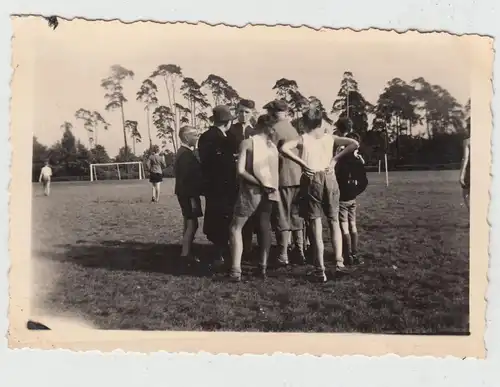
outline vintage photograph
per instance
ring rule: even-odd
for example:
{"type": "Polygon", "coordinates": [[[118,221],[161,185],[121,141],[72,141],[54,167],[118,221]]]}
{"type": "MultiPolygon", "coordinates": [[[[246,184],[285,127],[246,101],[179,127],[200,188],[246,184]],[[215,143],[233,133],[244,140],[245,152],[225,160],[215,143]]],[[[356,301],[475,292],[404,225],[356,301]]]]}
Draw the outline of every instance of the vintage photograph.
{"type": "MultiPolygon", "coordinates": [[[[471,281],[471,210],[476,205],[470,188],[484,175],[471,175],[471,164],[488,173],[489,164],[470,156],[490,152],[488,127],[477,127],[474,106],[489,110],[489,95],[472,92],[477,58],[471,54],[471,38],[439,33],[340,30],[254,26],[239,28],[221,25],[101,22],[37,17],[14,17],[13,72],[24,71],[22,91],[11,105],[24,149],[16,149],[24,171],[17,176],[30,195],[22,210],[29,213],[29,242],[30,291],[29,329],[56,329],[41,316],[77,319],[93,330],[228,332],[350,333],[470,336],[471,296],[484,297],[484,284],[474,290],[471,281]]],[[[486,268],[488,258],[482,249],[475,258],[486,268]]]]}

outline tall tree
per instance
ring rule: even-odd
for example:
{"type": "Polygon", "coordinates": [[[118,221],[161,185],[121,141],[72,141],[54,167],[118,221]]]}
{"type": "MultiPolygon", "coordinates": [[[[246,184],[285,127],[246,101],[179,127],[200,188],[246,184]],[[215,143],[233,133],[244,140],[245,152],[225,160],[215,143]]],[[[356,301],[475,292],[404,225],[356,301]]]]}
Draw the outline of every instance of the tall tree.
{"type": "Polygon", "coordinates": [[[157,130],[157,138],[162,140],[162,145],[165,146],[169,143],[171,143],[174,149],[174,152],[177,152],[178,147],[174,139],[175,135],[174,122],[174,116],[170,108],[161,104],[160,106],[156,107],[153,113],[153,123],[157,130]]]}
{"type": "Polygon", "coordinates": [[[173,122],[171,126],[173,130],[171,137],[174,148],[177,149],[179,145],[178,133],[180,126],[181,111],[177,108],[181,105],[177,101],[177,94],[180,82],[182,82],[183,76],[181,67],[174,64],[163,64],[158,66],[156,70],[150,76],[151,79],[160,78],[164,81],[165,88],[167,93],[168,101],[168,106],[172,115],[173,122]]]}
{"type": "Polygon", "coordinates": [[[139,90],[136,94],[137,100],[142,102],[145,104],[145,108],[147,120],[147,125],[149,141],[150,149],[152,146],[152,140],[150,123],[151,109],[158,104],[158,100],[157,95],[158,89],[156,84],[150,79],[147,79],[143,81],[139,90]]]}
{"type": "Polygon", "coordinates": [[[277,80],[275,84],[272,89],[276,91],[277,98],[283,100],[287,103],[289,110],[290,115],[293,117],[298,118],[302,109],[305,104],[309,103],[308,99],[299,91],[298,85],[296,81],[284,78],[280,78],[282,79],[277,80]]]}
{"type": "Polygon", "coordinates": [[[109,101],[105,107],[107,111],[118,109],[121,111],[121,116],[123,132],[124,146],[124,150],[128,151],[127,130],[125,126],[125,120],[124,103],[128,102],[123,91],[123,82],[127,79],[133,79],[134,75],[134,72],[125,68],[120,65],[113,65],[110,70],[111,74],[106,78],[102,79],[100,86],[106,90],[105,98],[109,101]]]}
{"type": "Polygon", "coordinates": [[[198,115],[204,112],[210,105],[208,102],[206,94],[201,91],[201,86],[192,78],[187,77],[183,79],[181,89],[184,97],[188,102],[188,108],[190,111],[190,121],[193,126],[196,127],[198,126],[198,115]]]}
{"type": "Polygon", "coordinates": [[[214,74],[210,74],[201,84],[202,89],[204,87],[208,89],[212,95],[213,101],[214,106],[225,104],[229,105],[233,110],[241,99],[237,91],[229,84],[227,80],[220,76],[214,74]]]}
{"type": "Polygon", "coordinates": [[[112,162],[104,146],[97,144],[91,151],[92,159],[91,157],[92,163],[108,163],[112,162]]]}
{"type": "Polygon", "coordinates": [[[413,87],[399,78],[395,78],[388,82],[387,86],[379,97],[377,104],[374,110],[375,116],[373,123],[373,131],[384,131],[386,135],[386,146],[393,142],[396,144],[396,159],[399,160],[400,156],[400,135],[411,135],[411,130],[412,126],[420,121],[420,117],[416,112],[417,105],[416,95],[413,87]]]}
{"type": "Polygon", "coordinates": [[[364,97],[359,90],[358,84],[351,71],[346,71],[343,75],[340,88],[337,97],[332,106],[331,113],[338,114],[338,118],[348,117],[352,120],[353,126],[353,130],[359,134],[364,135],[368,128],[368,113],[370,113],[373,107],[364,97]]]}
{"type": "Polygon", "coordinates": [[[104,130],[107,130],[110,124],[108,123],[98,111],[92,111],[85,109],[80,108],[75,114],[75,118],[82,120],[84,124],[84,128],[88,135],[89,147],[91,149],[97,145],[98,145],[98,132],[100,127],[102,126],[104,130]]]}
{"type": "Polygon", "coordinates": [[[456,100],[447,90],[438,85],[433,85],[426,81],[423,77],[415,78],[412,83],[418,103],[418,109],[422,114],[425,119],[427,137],[431,138],[438,134],[455,132],[459,132],[463,130],[463,122],[465,115],[461,105],[456,100]]]}
{"type": "Polygon", "coordinates": [[[125,125],[125,126],[131,137],[132,141],[132,150],[135,156],[136,153],[136,143],[138,143],[142,142],[142,137],[138,129],[138,122],[136,121],[131,120],[126,120],[125,125]]]}

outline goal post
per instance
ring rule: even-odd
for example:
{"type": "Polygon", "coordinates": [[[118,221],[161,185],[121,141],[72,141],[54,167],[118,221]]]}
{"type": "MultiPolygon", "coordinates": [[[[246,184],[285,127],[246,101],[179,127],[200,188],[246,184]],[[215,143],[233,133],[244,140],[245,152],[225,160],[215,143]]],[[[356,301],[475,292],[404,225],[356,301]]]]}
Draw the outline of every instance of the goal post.
{"type": "MultiPolygon", "coordinates": [[[[97,181],[99,176],[98,171],[101,167],[107,167],[108,169],[107,173],[108,177],[115,178],[118,180],[122,180],[122,172],[119,168],[124,165],[127,169],[134,166],[137,166],[137,177],[133,177],[141,180],[145,178],[144,167],[143,163],[140,161],[135,162],[128,162],[106,163],[102,163],[90,164],[90,181],[97,181]]],[[[127,179],[129,179],[130,174],[126,173],[127,179]]],[[[106,180],[106,176],[102,179],[106,180]]]]}

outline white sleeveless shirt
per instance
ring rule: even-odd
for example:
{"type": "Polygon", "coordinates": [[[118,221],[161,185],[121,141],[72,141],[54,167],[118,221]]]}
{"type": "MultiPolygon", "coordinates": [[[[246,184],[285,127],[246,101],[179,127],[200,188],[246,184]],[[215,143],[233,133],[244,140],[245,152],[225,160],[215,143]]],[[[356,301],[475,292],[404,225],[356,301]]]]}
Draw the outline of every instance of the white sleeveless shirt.
{"type": "Polygon", "coordinates": [[[305,162],[313,171],[317,172],[326,170],[328,168],[333,157],[334,143],[334,137],[330,134],[326,133],[320,137],[316,138],[307,133],[302,135],[302,148],[301,157],[305,162]]]}

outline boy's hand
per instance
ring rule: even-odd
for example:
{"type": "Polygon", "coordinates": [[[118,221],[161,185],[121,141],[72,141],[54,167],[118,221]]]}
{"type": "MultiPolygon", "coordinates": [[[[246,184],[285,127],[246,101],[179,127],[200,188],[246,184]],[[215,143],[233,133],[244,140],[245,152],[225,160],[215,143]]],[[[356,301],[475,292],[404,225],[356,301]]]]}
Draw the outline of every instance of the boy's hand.
{"type": "Polygon", "coordinates": [[[310,177],[314,176],[315,173],[316,172],[307,166],[303,166],[302,170],[303,172],[306,176],[310,177]]]}
{"type": "Polygon", "coordinates": [[[274,188],[268,187],[263,187],[264,192],[267,194],[271,194],[276,191],[274,188]]]}
{"type": "Polygon", "coordinates": [[[462,175],[459,180],[459,183],[463,189],[464,188],[466,187],[465,180],[465,179],[462,175]]]}
{"type": "Polygon", "coordinates": [[[333,158],[325,172],[328,174],[334,172],[337,161],[335,158],[333,158]]]}

